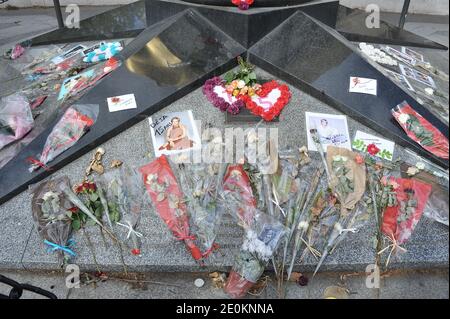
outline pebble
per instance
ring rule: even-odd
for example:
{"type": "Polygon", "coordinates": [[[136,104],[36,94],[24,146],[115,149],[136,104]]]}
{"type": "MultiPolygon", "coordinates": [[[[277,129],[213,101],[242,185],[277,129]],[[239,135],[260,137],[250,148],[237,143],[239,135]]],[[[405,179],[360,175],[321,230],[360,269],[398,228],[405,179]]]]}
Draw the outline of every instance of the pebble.
{"type": "Polygon", "coordinates": [[[198,288],[200,288],[204,286],[205,282],[203,279],[199,278],[194,281],[194,285],[198,288]]]}

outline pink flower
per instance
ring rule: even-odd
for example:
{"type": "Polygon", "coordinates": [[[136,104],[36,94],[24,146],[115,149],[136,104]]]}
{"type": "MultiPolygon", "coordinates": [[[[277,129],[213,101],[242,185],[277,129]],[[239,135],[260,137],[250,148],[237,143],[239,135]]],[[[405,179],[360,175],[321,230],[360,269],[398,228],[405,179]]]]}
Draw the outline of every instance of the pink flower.
{"type": "Polygon", "coordinates": [[[365,161],[363,156],[358,154],[358,155],[355,156],[355,162],[360,165],[364,163],[365,161]]]}

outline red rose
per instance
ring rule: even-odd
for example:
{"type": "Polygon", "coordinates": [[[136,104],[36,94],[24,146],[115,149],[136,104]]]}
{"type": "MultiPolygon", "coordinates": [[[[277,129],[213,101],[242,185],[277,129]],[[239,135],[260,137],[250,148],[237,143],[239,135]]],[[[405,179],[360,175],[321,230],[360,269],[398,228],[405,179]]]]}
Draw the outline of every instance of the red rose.
{"type": "Polygon", "coordinates": [[[141,254],[141,253],[140,249],[132,249],[131,253],[136,256],[141,254]]]}
{"type": "Polygon", "coordinates": [[[375,154],[379,153],[380,149],[374,144],[371,144],[367,146],[367,152],[371,155],[377,155],[375,154]]]}

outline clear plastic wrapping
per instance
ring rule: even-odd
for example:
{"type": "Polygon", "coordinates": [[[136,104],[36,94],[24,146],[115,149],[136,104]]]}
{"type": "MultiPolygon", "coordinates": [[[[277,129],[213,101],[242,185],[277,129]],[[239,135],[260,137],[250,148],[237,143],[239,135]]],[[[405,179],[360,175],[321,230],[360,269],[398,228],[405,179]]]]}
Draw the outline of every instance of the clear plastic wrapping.
{"type": "Polygon", "coordinates": [[[205,164],[185,164],[179,165],[180,184],[183,189],[186,199],[189,213],[192,232],[200,242],[203,253],[203,257],[207,257],[217,246],[215,242],[219,226],[220,226],[222,210],[218,207],[217,196],[222,184],[222,179],[225,172],[226,164],[205,164]]]}
{"type": "Polygon", "coordinates": [[[156,211],[177,239],[183,241],[194,259],[199,260],[203,258],[202,253],[195,243],[195,238],[192,234],[190,229],[188,212],[183,193],[182,193],[172,170],[166,156],[163,155],[152,162],[138,169],[142,175],[143,181],[156,211]]]}
{"type": "Polygon", "coordinates": [[[255,213],[245,228],[245,235],[243,244],[238,254],[235,259],[235,263],[226,283],[224,289],[227,294],[233,298],[241,298],[245,296],[249,290],[258,280],[263,273],[266,265],[273,256],[280,244],[286,233],[286,228],[278,221],[272,217],[259,211],[255,211],[255,213]]]}
{"type": "Polygon", "coordinates": [[[23,94],[17,93],[1,98],[0,103],[0,150],[7,145],[24,137],[33,127],[34,122],[28,99],[23,94]]]}
{"type": "Polygon", "coordinates": [[[424,148],[426,150],[438,157],[445,159],[449,159],[449,145],[448,138],[442,134],[439,130],[430,123],[418,113],[406,102],[403,102],[391,110],[394,117],[409,137],[424,148]]]}
{"type": "Polygon", "coordinates": [[[53,128],[47,139],[41,155],[39,161],[35,160],[32,161],[33,164],[30,170],[34,170],[40,167],[45,167],[45,165],[55,159],[59,155],[74,145],[96,121],[100,106],[92,104],[93,105],[74,105],[69,108],[53,128]]]}
{"type": "Polygon", "coordinates": [[[73,210],[73,206],[67,198],[64,193],[59,190],[58,184],[69,182],[67,177],[63,176],[54,179],[50,179],[29,187],[32,194],[32,212],[33,218],[36,224],[39,235],[44,239],[44,243],[48,246],[49,250],[57,251],[62,259],[66,256],[68,258],[76,256],[71,247],[72,243],[69,239],[71,231],[71,218],[73,210]]]}
{"type": "MultiPolygon", "coordinates": [[[[142,234],[137,230],[141,216],[141,212],[145,193],[145,189],[141,181],[140,177],[135,170],[127,166],[122,167],[107,172],[98,178],[98,183],[107,201],[108,215],[115,214],[120,214],[120,220],[115,223],[115,228],[117,233],[121,234],[121,238],[123,242],[128,244],[133,255],[140,255],[141,240],[142,234]]],[[[112,218],[118,220],[119,218],[112,218]]]]}

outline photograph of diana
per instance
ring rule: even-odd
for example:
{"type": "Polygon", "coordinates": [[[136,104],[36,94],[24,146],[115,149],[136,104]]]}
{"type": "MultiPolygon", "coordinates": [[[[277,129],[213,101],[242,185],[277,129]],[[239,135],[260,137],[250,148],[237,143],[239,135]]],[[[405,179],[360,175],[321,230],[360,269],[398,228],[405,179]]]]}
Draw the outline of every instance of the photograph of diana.
{"type": "Polygon", "coordinates": [[[323,147],[326,152],[328,145],[332,145],[349,149],[351,149],[351,145],[348,128],[347,120],[346,116],[340,115],[326,114],[306,112],[306,123],[308,138],[308,150],[315,151],[317,150],[313,141],[309,133],[311,129],[316,129],[323,147]]]}
{"type": "Polygon", "coordinates": [[[198,131],[191,111],[184,111],[182,112],[176,112],[159,116],[153,117],[149,119],[152,137],[155,153],[157,157],[163,154],[169,155],[176,154],[200,148],[201,144],[198,131]]]}

